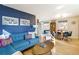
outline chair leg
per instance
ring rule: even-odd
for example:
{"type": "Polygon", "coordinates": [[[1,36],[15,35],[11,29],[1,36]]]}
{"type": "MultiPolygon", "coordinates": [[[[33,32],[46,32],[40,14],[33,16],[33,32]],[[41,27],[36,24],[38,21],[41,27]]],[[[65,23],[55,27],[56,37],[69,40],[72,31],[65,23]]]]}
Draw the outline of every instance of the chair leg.
{"type": "Polygon", "coordinates": [[[72,39],[70,38],[67,39],[70,41],[72,41],[72,39]]]}
{"type": "Polygon", "coordinates": [[[68,37],[64,37],[64,41],[68,41],[68,37]]]}

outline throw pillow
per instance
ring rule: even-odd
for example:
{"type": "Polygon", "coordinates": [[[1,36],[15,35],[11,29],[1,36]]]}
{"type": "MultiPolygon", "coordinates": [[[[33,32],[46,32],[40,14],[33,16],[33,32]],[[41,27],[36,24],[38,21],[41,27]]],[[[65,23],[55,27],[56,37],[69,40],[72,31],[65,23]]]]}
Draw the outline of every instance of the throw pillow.
{"type": "Polygon", "coordinates": [[[5,35],[3,33],[1,36],[0,34],[0,39],[5,39],[5,35]]]}
{"type": "Polygon", "coordinates": [[[12,34],[3,29],[3,33],[5,37],[5,39],[10,38],[8,37],[12,34]]]}
{"type": "Polygon", "coordinates": [[[32,35],[31,34],[27,34],[26,36],[25,34],[25,40],[30,39],[32,39],[32,35]]]}
{"type": "Polygon", "coordinates": [[[12,38],[10,37],[6,39],[0,39],[0,47],[3,47],[12,43],[12,38]]]}
{"type": "Polygon", "coordinates": [[[10,37],[4,40],[4,41],[6,45],[13,43],[12,42],[12,38],[10,37]]]}
{"type": "Polygon", "coordinates": [[[27,33],[32,35],[32,38],[35,38],[35,32],[29,32],[27,33]]]}
{"type": "Polygon", "coordinates": [[[4,40],[2,39],[0,39],[0,47],[4,47],[5,45],[4,40]]]}

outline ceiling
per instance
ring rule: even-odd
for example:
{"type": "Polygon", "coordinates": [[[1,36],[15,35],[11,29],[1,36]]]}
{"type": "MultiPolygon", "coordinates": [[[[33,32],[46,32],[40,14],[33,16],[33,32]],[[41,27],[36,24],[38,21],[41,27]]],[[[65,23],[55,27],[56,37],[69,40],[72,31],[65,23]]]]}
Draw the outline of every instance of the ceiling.
{"type": "Polygon", "coordinates": [[[57,16],[61,16],[59,15],[63,16],[62,15],[64,16],[63,14],[67,14],[65,16],[71,16],[79,15],[79,5],[77,4],[65,4],[67,5],[63,4],[5,4],[6,6],[14,8],[22,11],[30,13],[36,15],[37,18],[41,20],[40,21],[50,20],[56,17],[57,16]]]}

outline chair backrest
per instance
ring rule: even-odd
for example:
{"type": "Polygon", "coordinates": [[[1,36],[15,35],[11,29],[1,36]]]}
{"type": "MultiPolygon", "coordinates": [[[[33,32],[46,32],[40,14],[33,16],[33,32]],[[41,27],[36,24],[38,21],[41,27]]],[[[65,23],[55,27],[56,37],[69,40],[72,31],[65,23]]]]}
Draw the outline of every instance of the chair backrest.
{"type": "Polygon", "coordinates": [[[57,32],[58,35],[62,34],[60,33],[62,32],[57,32]]]}
{"type": "Polygon", "coordinates": [[[69,33],[68,35],[68,32],[64,32],[63,35],[64,37],[68,37],[69,33]]]}
{"type": "Polygon", "coordinates": [[[70,32],[64,32],[63,35],[65,37],[71,36],[72,35],[72,31],[68,31],[70,32]]]}
{"type": "Polygon", "coordinates": [[[73,35],[72,34],[72,31],[70,31],[68,35],[69,36],[73,35]]]}

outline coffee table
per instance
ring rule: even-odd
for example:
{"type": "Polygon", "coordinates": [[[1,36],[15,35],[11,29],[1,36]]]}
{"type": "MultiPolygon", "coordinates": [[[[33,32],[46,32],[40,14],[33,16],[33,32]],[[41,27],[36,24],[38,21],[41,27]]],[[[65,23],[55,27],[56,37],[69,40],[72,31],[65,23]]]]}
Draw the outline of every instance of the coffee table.
{"type": "Polygon", "coordinates": [[[51,54],[51,50],[54,46],[54,43],[50,41],[46,41],[42,43],[41,44],[46,44],[44,45],[47,47],[42,47],[38,44],[33,47],[32,52],[34,55],[50,55],[51,54]]]}

